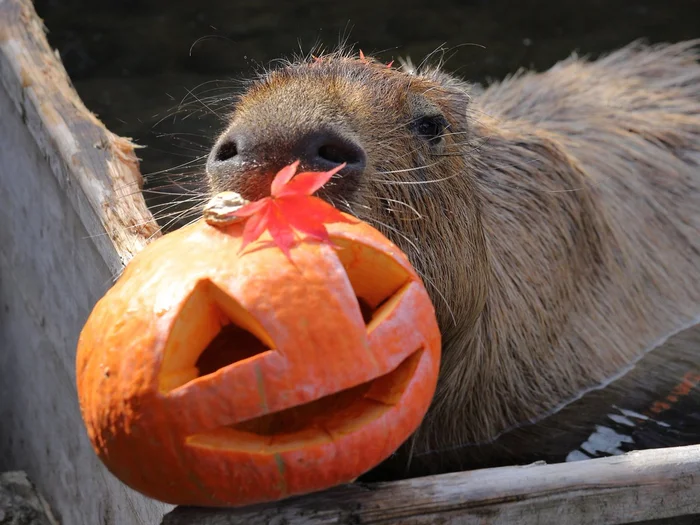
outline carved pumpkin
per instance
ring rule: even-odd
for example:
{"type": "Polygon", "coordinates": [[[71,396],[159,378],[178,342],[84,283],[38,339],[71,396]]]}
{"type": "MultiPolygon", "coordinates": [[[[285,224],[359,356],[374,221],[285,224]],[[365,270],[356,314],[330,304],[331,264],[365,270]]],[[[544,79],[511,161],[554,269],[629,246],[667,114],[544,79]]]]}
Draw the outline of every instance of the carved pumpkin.
{"type": "Polygon", "coordinates": [[[201,221],[166,235],[148,246],[131,261],[121,277],[96,305],[81,334],[77,353],[77,383],[81,410],[91,440],[99,457],[120,480],[146,495],[169,503],[206,506],[235,506],[283,498],[351,481],[389,456],[419,425],[435,392],[440,356],[440,336],[433,308],[424,287],[403,253],[373,228],[361,222],[328,225],[331,245],[309,240],[297,243],[290,251],[291,261],[264,236],[240,253],[243,224],[215,227],[201,221]]]}

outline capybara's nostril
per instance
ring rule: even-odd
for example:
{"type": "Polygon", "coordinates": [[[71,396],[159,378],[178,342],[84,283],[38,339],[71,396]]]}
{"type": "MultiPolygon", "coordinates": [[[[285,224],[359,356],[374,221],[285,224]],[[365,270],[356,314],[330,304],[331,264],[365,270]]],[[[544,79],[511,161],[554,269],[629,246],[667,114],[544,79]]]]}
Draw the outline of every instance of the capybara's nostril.
{"type": "Polygon", "coordinates": [[[346,162],[352,163],[353,161],[347,158],[354,159],[354,155],[350,154],[343,149],[335,145],[330,144],[319,147],[318,155],[323,159],[339,164],[346,162]]]}
{"type": "Polygon", "coordinates": [[[233,138],[229,138],[229,139],[218,145],[214,156],[215,160],[220,161],[225,161],[230,159],[234,157],[238,154],[238,148],[236,142],[233,138]]]}
{"type": "Polygon", "coordinates": [[[362,147],[352,140],[330,131],[314,133],[307,137],[307,143],[301,160],[312,169],[322,171],[330,170],[343,163],[347,164],[347,171],[360,172],[364,169],[366,162],[366,155],[362,147]]]}
{"type": "Polygon", "coordinates": [[[322,146],[318,149],[318,154],[321,159],[337,164],[347,163],[349,165],[353,165],[364,164],[365,155],[363,150],[358,146],[352,143],[342,144],[334,144],[330,143],[322,146]]]}

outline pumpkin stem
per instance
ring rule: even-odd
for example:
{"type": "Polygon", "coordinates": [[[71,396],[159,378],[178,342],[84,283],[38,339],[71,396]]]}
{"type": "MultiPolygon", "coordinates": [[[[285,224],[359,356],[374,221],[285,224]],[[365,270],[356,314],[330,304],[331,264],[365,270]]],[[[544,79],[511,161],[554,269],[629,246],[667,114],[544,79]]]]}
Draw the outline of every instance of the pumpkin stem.
{"type": "Polygon", "coordinates": [[[250,202],[237,193],[230,191],[226,191],[217,194],[208,201],[203,210],[203,216],[205,220],[209,225],[221,228],[245,220],[246,217],[241,217],[234,214],[250,202]]]}

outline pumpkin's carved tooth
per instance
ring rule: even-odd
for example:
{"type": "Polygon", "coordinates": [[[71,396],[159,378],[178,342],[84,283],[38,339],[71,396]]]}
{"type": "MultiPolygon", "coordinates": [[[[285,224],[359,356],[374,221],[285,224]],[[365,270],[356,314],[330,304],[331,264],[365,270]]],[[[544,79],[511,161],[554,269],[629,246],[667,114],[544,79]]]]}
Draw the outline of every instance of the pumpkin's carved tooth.
{"type": "Polygon", "coordinates": [[[256,379],[256,384],[258,392],[261,405],[264,411],[268,411],[268,407],[263,374],[260,363],[256,363],[254,368],[256,379]]]}

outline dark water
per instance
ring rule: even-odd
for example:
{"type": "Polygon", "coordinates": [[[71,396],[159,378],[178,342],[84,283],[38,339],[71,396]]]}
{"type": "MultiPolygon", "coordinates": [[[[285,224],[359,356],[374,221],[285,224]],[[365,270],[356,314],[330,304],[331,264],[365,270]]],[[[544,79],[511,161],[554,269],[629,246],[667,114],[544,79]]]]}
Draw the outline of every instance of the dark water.
{"type": "MultiPolygon", "coordinates": [[[[478,82],[501,78],[521,67],[546,68],[575,51],[593,55],[617,48],[641,37],[653,42],[700,38],[700,0],[526,0],[515,2],[505,0],[367,1],[338,2],[326,0],[301,0],[287,3],[269,0],[170,0],[107,0],[99,2],[83,0],[35,0],[36,9],[50,30],[49,40],[58,51],[85,104],[115,132],[148,147],[139,151],[144,175],[170,168],[172,176],[195,168],[176,168],[204,154],[223,124],[189,93],[193,90],[198,98],[230,92],[232,83],[211,81],[244,77],[257,67],[320,42],[331,48],[345,35],[359,47],[386,60],[408,55],[417,62],[443,45],[447,50],[446,69],[478,82]],[[185,112],[168,118],[184,99],[188,104],[185,112]]],[[[150,177],[151,186],[161,180],[157,177],[150,177]]]]}
{"type": "MultiPolygon", "coordinates": [[[[138,151],[149,186],[163,184],[160,172],[167,169],[170,178],[198,170],[197,157],[205,154],[223,123],[217,113],[220,106],[205,97],[224,96],[236,87],[229,79],[242,78],[274,59],[302,50],[306,52],[319,41],[332,49],[344,35],[361,49],[386,61],[409,54],[415,62],[444,46],[447,70],[480,83],[500,78],[522,67],[543,70],[575,51],[595,56],[641,38],[654,42],[670,42],[700,37],[700,0],[532,0],[517,2],[501,0],[443,0],[439,2],[389,1],[332,2],[325,0],[309,0],[283,3],[266,0],[217,1],[213,0],[136,1],[36,0],[36,8],[50,30],[49,40],[58,50],[82,100],[114,132],[148,147],[138,151]],[[185,111],[177,111],[184,100],[185,111]]],[[[623,452],[630,449],[693,443],[700,437],[700,402],[691,396],[673,394],[680,388],[696,392],[700,374],[695,356],[654,355],[606,391],[594,393],[535,428],[506,436],[491,446],[460,454],[445,470],[537,459],[560,461],[623,452]],[[673,359],[674,367],[664,378],[655,373],[666,359],[673,359]]],[[[407,475],[404,458],[396,456],[378,471],[377,479],[407,475]]],[[[429,458],[413,460],[413,474],[428,473],[435,463],[429,458]]]]}

